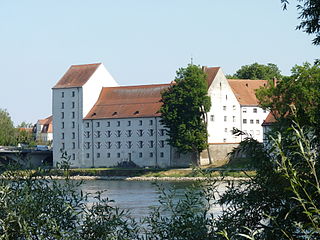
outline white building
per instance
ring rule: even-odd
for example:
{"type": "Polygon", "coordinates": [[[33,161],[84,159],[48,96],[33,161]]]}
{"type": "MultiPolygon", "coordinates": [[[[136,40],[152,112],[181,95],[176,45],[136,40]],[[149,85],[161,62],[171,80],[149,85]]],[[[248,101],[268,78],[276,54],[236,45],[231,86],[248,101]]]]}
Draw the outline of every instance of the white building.
{"type": "Polygon", "coordinates": [[[34,128],[34,132],[36,137],[36,141],[46,143],[51,142],[53,139],[53,135],[52,120],[52,116],[46,117],[48,118],[38,120],[34,128]]]}
{"type": "MultiPolygon", "coordinates": [[[[154,166],[163,167],[186,166],[196,161],[194,154],[181,155],[165,142],[167,137],[164,128],[161,124],[159,110],[161,106],[161,92],[170,86],[170,84],[119,87],[115,81],[102,64],[73,65],[53,88],[53,127],[54,131],[53,152],[54,164],[60,161],[61,149],[66,150],[74,167],[101,167],[114,166],[123,161],[131,161],[140,166],[154,166]]],[[[208,76],[208,93],[211,98],[212,106],[208,116],[209,143],[211,148],[229,144],[236,144],[241,141],[241,137],[234,137],[231,133],[233,127],[249,133],[255,138],[262,142],[262,129],[261,124],[268,113],[260,109],[253,90],[266,84],[266,81],[258,80],[227,80],[220,68],[205,68],[204,69],[208,76]]],[[[202,164],[206,164],[208,159],[202,155],[202,164]]]]}

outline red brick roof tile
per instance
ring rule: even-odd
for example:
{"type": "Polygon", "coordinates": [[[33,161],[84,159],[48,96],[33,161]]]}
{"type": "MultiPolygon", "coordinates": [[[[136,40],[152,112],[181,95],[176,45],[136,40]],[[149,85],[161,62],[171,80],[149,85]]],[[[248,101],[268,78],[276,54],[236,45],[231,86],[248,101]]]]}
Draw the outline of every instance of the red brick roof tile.
{"type": "Polygon", "coordinates": [[[95,64],[76,65],[72,65],[64,75],[53,88],[63,88],[80,87],[84,85],[96,70],[101,64],[102,63],[97,63],[95,64]]]}

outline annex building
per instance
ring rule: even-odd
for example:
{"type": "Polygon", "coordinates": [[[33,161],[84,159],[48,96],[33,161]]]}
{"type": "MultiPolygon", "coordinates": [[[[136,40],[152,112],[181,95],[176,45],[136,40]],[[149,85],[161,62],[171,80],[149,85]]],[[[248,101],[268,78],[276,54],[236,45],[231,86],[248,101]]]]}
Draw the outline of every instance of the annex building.
{"type": "MultiPolygon", "coordinates": [[[[180,154],[166,142],[167,137],[166,130],[160,122],[161,92],[169,87],[171,83],[150,85],[132,86],[119,86],[102,64],[72,65],[52,89],[53,93],[53,151],[54,167],[60,159],[62,150],[67,152],[73,167],[105,167],[114,166],[124,161],[131,161],[142,167],[184,167],[196,162],[196,154],[180,154]]],[[[220,67],[202,67],[207,74],[208,88],[208,94],[211,98],[212,106],[208,115],[208,127],[210,150],[213,160],[226,156],[226,152],[229,151],[241,141],[241,137],[232,136],[232,131],[234,127],[250,134],[259,141],[263,141],[262,123],[269,113],[258,107],[258,102],[255,96],[255,89],[266,86],[267,81],[261,80],[227,80],[220,67]]],[[[203,153],[199,160],[201,164],[208,164],[208,155],[203,153]]]]}

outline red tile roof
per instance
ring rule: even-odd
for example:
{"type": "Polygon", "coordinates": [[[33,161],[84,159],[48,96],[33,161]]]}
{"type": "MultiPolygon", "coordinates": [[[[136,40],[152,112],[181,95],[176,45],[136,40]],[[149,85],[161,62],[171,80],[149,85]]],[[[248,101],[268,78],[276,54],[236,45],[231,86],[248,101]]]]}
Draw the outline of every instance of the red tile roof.
{"type": "Polygon", "coordinates": [[[97,63],[95,64],[76,65],[72,65],[64,75],[53,88],[63,88],[80,87],[84,85],[96,70],[101,64],[102,63],[97,63]]]}
{"type": "Polygon", "coordinates": [[[50,133],[54,132],[52,130],[52,118],[53,120],[52,116],[50,116],[47,118],[38,120],[38,123],[41,125],[43,125],[42,131],[40,132],[45,133],[50,133]]]}
{"type": "Polygon", "coordinates": [[[228,79],[229,84],[231,87],[237,99],[241,105],[248,105],[257,106],[259,103],[257,97],[256,99],[255,91],[261,87],[266,86],[267,86],[268,82],[267,80],[253,80],[233,79],[228,79]]]}
{"type": "Polygon", "coordinates": [[[208,67],[204,66],[203,68],[202,66],[203,71],[207,74],[207,79],[208,87],[210,87],[220,68],[221,67],[208,67]]]}
{"type": "Polygon", "coordinates": [[[262,125],[262,126],[266,126],[271,125],[277,121],[273,113],[271,112],[270,112],[264,121],[262,125]]]}
{"type": "Polygon", "coordinates": [[[145,117],[151,117],[160,116],[159,110],[162,105],[161,101],[161,92],[166,89],[171,85],[169,84],[158,84],[156,85],[128,86],[118,87],[107,87],[103,88],[100,94],[99,98],[93,107],[84,119],[97,119],[120,118],[145,117]]]}

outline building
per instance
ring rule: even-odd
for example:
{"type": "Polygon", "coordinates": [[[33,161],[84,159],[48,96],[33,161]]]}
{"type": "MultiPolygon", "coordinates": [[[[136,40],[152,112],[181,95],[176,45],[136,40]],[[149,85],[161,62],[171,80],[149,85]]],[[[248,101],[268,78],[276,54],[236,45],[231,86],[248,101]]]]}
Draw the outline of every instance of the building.
{"type": "Polygon", "coordinates": [[[34,127],[33,131],[35,135],[35,138],[37,142],[47,143],[52,142],[53,138],[52,117],[53,116],[46,117],[48,118],[38,120],[34,127]]]}
{"type": "MultiPolygon", "coordinates": [[[[54,164],[60,160],[61,150],[67,151],[71,162],[74,167],[100,167],[115,166],[122,162],[131,161],[140,166],[147,167],[179,167],[187,166],[197,161],[195,154],[180,154],[166,142],[167,137],[165,129],[160,122],[161,92],[171,85],[165,84],[135,86],[119,86],[102,64],[72,65],[69,69],[53,88],[53,123],[54,135],[53,148],[54,164]]],[[[266,81],[258,80],[227,80],[221,68],[211,68],[203,67],[208,76],[208,93],[211,97],[212,107],[208,115],[208,126],[210,149],[213,149],[214,156],[219,156],[216,151],[222,148],[229,149],[241,141],[241,137],[234,137],[231,132],[234,127],[250,134],[262,142],[262,129],[261,124],[268,113],[259,108],[254,92],[255,89],[266,84],[266,81]]],[[[203,153],[200,164],[208,164],[208,158],[203,153]]]]}

